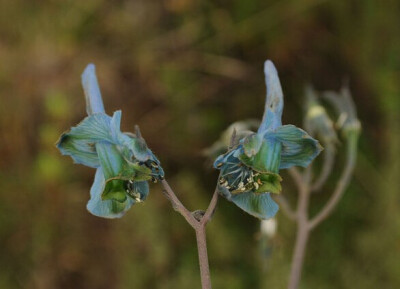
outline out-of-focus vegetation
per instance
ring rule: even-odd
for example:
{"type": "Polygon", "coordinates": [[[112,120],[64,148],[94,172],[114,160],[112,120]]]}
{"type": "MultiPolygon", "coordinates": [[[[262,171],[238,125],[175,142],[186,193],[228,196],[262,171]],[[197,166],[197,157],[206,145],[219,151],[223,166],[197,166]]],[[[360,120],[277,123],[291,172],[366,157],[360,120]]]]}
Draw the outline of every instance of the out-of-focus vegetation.
{"type": "MultiPolygon", "coordinates": [[[[400,288],[400,198],[399,189],[400,121],[400,1],[263,0],[203,1],[196,0],[134,1],[41,1],[3,0],[0,6],[0,288],[197,288],[199,281],[196,247],[192,230],[178,214],[172,211],[159,186],[153,185],[147,202],[135,206],[122,220],[105,220],[91,216],[85,209],[94,170],[73,164],[69,158],[60,156],[54,145],[60,133],[78,122],[85,114],[83,93],[80,84],[80,74],[88,62],[95,62],[107,112],[123,109],[122,128],[128,132],[138,123],[149,145],[162,161],[168,179],[188,207],[194,209],[205,208],[213,191],[217,173],[206,166],[200,152],[216,140],[223,129],[235,120],[262,117],[265,91],[262,67],[265,58],[273,60],[278,69],[285,94],[284,122],[301,126],[304,84],[311,83],[319,90],[340,89],[343,79],[348,79],[363,127],[358,164],[352,184],[332,217],[314,232],[309,243],[302,285],[306,289],[369,288],[400,288]]],[[[287,282],[294,235],[294,225],[278,214],[278,234],[267,256],[259,252],[259,222],[222,198],[208,232],[211,272],[214,288],[284,288],[287,282]]],[[[284,193],[294,198],[295,190],[287,175],[284,179],[284,193]]],[[[312,208],[318,209],[328,196],[321,194],[313,198],[312,208]]],[[[340,173],[340,163],[334,171],[340,173]]]]}

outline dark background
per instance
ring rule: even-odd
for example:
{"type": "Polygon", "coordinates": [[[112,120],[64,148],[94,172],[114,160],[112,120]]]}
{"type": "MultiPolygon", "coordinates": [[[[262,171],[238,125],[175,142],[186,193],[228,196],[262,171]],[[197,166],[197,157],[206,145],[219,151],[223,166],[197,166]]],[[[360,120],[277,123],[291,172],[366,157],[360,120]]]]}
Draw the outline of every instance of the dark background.
{"type": "MultiPolygon", "coordinates": [[[[90,215],[85,208],[95,170],[73,164],[70,158],[60,156],[54,145],[59,135],[85,116],[84,99],[79,76],[88,63],[95,62],[106,108],[109,114],[118,109],[123,111],[122,127],[126,132],[138,123],[148,144],[161,160],[168,179],[184,203],[192,210],[206,207],[214,189],[217,173],[208,166],[200,151],[213,143],[231,122],[249,118],[261,118],[265,94],[263,61],[270,58],[278,68],[285,95],[284,122],[302,126],[304,85],[311,82],[318,90],[339,89],[344,79],[348,79],[363,127],[357,166],[352,183],[334,214],[312,234],[307,251],[302,286],[307,289],[368,288],[400,288],[399,133],[400,59],[400,1],[255,0],[211,1],[190,0],[140,1],[42,1],[0,1],[0,288],[185,288],[200,288],[200,282],[194,233],[163,196],[159,185],[152,185],[148,201],[134,207],[121,220],[104,220],[90,215]]],[[[222,198],[213,220],[207,228],[212,279],[215,288],[286,288],[294,239],[295,226],[278,213],[278,233],[271,242],[273,251],[260,251],[259,222],[222,198]]],[[[332,179],[325,188],[326,192],[313,197],[311,212],[316,212],[327,198],[341,170],[342,157],[338,159],[332,179]]],[[[283,173],[285,194],[294,200],[296,192],[288,175],[283,173]]]]}

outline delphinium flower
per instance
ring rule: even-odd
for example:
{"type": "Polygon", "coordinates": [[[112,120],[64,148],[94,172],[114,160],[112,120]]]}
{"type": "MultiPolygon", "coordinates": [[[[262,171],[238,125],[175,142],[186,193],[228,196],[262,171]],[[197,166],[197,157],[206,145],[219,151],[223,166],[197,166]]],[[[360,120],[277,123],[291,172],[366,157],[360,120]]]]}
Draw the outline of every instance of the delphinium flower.
{"type": "Polygon", "coordinates": [[[267,90],[265,109],[262,121],[257,133],[253,133],[239,140],[238,144],[232,147],[224,154],[219,156],[214,163],[214,167],[220,170],[218,185],[219,193],[248,213],[261,219],[267,219],[273,217],[278,210],[278,206],[271,197],[271,193],[276,194],[281,192],[281,178],[278,170],[298,166],[306,167],[319,154],[322,149],[317,140],[314,139],[303,130],[292,125],[282,125],[283,97],[282,89],[277,72],[272,62],[267,60],[264,65],[265,78],[267,90]]]}
{"type": "Polygon", "coordinates": [[[82,75],[82,83],[85,93],[88,116],[80,123],[67,132],[63,133],[57,143],[57,147],[63,155],[69,155],[75,162],[89,167],[96,168],[96,172],[93,184],[90,191],[90,199],[86,208],[94,215],[106,218],[117,218],[123,216],[128,209],[134,204],[145,200],[149,192],[148,180],[155,182],[164,178],[164,173],[157,158],[147,146],[138,129],[134,133],[124,133],[120,131],[121,111],[116,111],[111,118],[105,113],[100,91],[96,77],[94,65],[89,64],[82,75]]]}

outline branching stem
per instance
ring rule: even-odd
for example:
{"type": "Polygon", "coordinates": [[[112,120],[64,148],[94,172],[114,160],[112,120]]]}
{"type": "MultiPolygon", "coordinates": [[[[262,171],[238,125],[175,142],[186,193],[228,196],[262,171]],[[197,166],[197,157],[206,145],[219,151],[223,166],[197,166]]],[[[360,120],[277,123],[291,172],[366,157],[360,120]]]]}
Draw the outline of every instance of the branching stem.
{"type": "Polygon", "coordinates": [[[288,201],[285,196],[281,194],[274,198],[276,199],[276,200],[280,206],[281,210],[285,215],[287,217],[291,220],[296,220],[297,216],[297,212],[292,209],[288,201]]]}
{"type": "Polygon", "coordinates": [[[322,167],[320,175],[311,187],[311,191],[314,192],[319,191],[323,186],[326,182],[332,171],[334,165],[335,157],[335,148],[333,144],[328,144],[325,146],[324,153],[324,158],[322,167]]]}
{"type": "Polygon", "coordinates": [[[343,195],[345,190],[349,184],[356,162],[357,149],[358,135],[353,135],[349,136],[347,147],[347,154],[345,167],[333,193],[323,208],[309,223],[309,229],[312,230],[330,215],[343,195]]]}
{"type": "Polygon", "coordinates": [[[308,221],[308,210],[310,191],[308,184],[310,183],[311,175],[311,165],[306,170],[301,184],[299,187],[299,195],[297,213],[296,219],[297,225],[297,231],[296,240],[292,262],[292,266],[289,281],[288,289],[297,289],[300,281],[306,248],[309,236],[308,221]]]}
{"type": "Polygon", "coordinates": [[[163,192],[170,201],[174,209],[182,215],[195,231],[198,250],[200,271],[202,287],[202,289],[212,289],[209,267],[207,250],[206,239],[206,225],[210,220],[216,208],[217,203],[218,199],[218,193],[217,189],[215,190],[212,198],[207,209],[203,215],[195,215],[186,208],[180,201],[171,188],[166,180],[162,180],[161,182],[164,188],[163,192]]]}
{"type": "Polygon", "coordinates": [[[329,175],[333,165],[333,159],[334,153],[329,150],[330,157],[326,156],[324,167],[319,178],[314,185],[311,185],[311,164],[302,174],[296,169],[288,170],[293,178],[297,186],[299,192],[298,205],[297,211],[294,217],[289,215],[290,218],[295,220],[297,224],[297,230],[296,241],[293,255],[291,273],[290,273],[288,289],[297,289],[299,286],[306,248],[310,233],[317,226],[331,214],[343,195],[348,185],[355,166],[357,150],[358,134],[355,133],[348,136],[347,141],[347,149],[346,162],[341,176],[331,196],[323,208],[315,217],[310,220],[308,216],[308,210],[310,195],[311,191],[317,189],[324,184],[328,175],[329,175]]]}

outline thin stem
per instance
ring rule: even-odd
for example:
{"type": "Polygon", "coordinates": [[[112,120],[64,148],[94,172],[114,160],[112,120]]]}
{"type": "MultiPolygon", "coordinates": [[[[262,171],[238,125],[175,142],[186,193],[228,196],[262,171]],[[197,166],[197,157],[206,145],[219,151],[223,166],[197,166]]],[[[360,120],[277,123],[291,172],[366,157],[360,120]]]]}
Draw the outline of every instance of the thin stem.
{"type": "Polygon", "coordinates": [[[205,213],[200,222],[201,224],[205,226],[211,219],[214,213],[218,202],[218,198],[219,194],[218,193],[218,189],[216,188],[213,195],[208,207],[205,213]]]}
{"type": "Polygon", "coordinates": [[[198,250],[199,261],[201,280],[202,288],[205,289],[212,289],[209,267],[207,248],[205,226],[201,226],[195,230],[196,232],[196,238],[198,250]]]}
{"type": "Polygon", "coordinates": [[[288,170],[288,171],[290,175],[293,179],[295,183],[300,191],[303,185],[303,177],[298,168],[294,167],[293,167],[288,170]]]}
{"type": "Polygon", "coordinates": [[[299,191],[299,196],[297,212],[297,233],[295,247],[292,262],[292,266],[289,281],[288,289],[297,289],[300,281],[306,248],[307,243],[309,235],[308,216],[308,208],[310,192],[309,185],[311,178],[311,165],[305,171],[299,191]]]}
{"type": "Polygon", "coordinates": [[[288,289],[297,289],[299,285],[301,277],[302,269],[304,262],[305,253],[310,231],[305,224],[299,225],[298,226],[295,247],[292,262],[291,273],[290,273],[288,289]]]}
{"type": "Polygon", "coordinates": [[[216,208],[218,200],[218,190],[216,189],[211,200],[207,209],[203,215],[196,215],[188,210],[180,201],[171,188],[166,180],[162,180],[161,182],[164,188],[163,192],[170,201],[174,209],[180,213],[192,227],[196,233],[196,238],[198,250],[199,262],[201,279],[202,289],[212,289],[211,282],[207,250],[206,237],[206,233],[205,228],[207,224],[211,219],[216,208]]]}
{"type": "Polygon", "coordinates": [[[311,187],[311,191],[319,191],[323,185],[324,185],[332,171],[334,163],[335,157],[335,149],[334,145],[328,143],[325,147],[324,154],[324,158],[321,173],[318,178],[315,182],[311,187]]]}
{"type": "Polygon", "coordinates": [[[338,203],[342,196],[350,181],[351,176],[354,170],[356,159],[357,148],[358,136],[357,134],[353,134],[349,136],[347,147],[347,155],[345,167],[333,193],[328,201],[320,212],[310,221],[309,226],[310,231],[313,229],[330,215],[338,203]]]}
{"type": "Polygon", "coordinates": [[[279,195],[275,198],[276,200],[280,206],[281,209],[285,216],[291,220],[296,220],[297,216],[297,212],[292,209],[288,201],[284,195],[279,195]]]}
{"type": "Polygon", "coordinates": [[[177,197],[174,192],[171,188],[166,180],[165,179],[161,181],[161,182],[164,188],[163,192],[170,201],[174,209],[175,210],[180,213],[191,226],[195,229],[199,222],[197,221],[189,210],[187,210],[177,197]]]}

